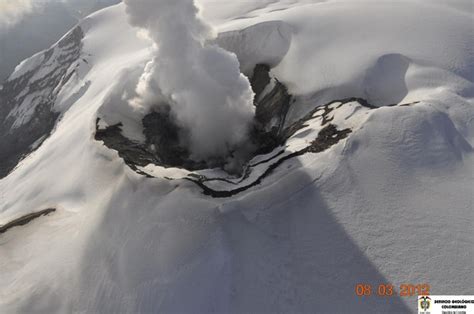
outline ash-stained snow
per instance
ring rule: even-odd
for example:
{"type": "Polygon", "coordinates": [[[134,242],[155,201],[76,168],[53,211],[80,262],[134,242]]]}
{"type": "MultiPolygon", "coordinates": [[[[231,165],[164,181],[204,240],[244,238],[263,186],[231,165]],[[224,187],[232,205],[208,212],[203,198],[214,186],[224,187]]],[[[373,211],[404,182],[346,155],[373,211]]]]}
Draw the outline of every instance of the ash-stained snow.
{"type": "MultiPolygon", "coordinates": [[[[319,153],[309,152],[285,160],[259,183],[230,197],[207,196],[196,183],[184,179],[191,171],[149,165],[140,169],[153,175],[153,179],[131,170],[117,153],[94,139],[97,118],[103,118],[101,128],[123,121],[125,135],[139,142],[142,113],[125,106],[118,91],[132,91],[150,56],[151,43],[128,24],[123,4],[90,15],[81,25],[84,32],[82,54],[87,56],[87,71],[83,68],[77,84],[64,84],[54,105],[63,114],[50,136],[10,174],[0,180],[0,226],[40,210],[53,208],[57,211],[0,234],[0,312],[104,312],[217,313],[416,312],[415,298],[357,298],[353,291],[357,283],[430,284],[432,294],[473,294],[474,225],[473,202],[474,86],[473,11],[469,1],[418,0],[401,2],[360,0],[235,2],[202,0],[203,16],[224,34],[226,49],[234,50],[242,65],[266,62],[272,66],[271,74],[287,86],[294,98],[284,126],[289,127],[308,115],[312,117],[289,138],[280,156],[278,151],[255,157],[249,183],[268,168],[268,161],[306,147],[323,131],[323,123],[352,131],[346,137],[319,153]],[[353,97],[364,99],[372,106],[366,107],[363,100],[348,102],[336,101],[353,97]],[[262,34],[264,40],[253,34],[252,29],[262,34]]],[[[223,170],[211,169],[196,173],[208,177],[227,177],[223,170]]],[[[24,73],[42,63],[33,59],[17,68],[24,73]]],[[[223,190],[234,184],[226,182],[206,182],[212,189],[223,190]]],[[[48,73],[46,66],[36,73],[48,73]]]]}

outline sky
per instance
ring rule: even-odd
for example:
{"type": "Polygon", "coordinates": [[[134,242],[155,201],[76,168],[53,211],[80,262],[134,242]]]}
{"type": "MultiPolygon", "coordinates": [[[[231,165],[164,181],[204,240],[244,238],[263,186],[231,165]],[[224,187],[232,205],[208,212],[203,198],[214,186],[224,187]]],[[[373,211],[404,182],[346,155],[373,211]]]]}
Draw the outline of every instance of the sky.
{"type": "Polygon", "coordinates": [[[0,3],[0,26],[2,29],[14,24],[24,16],[22,15],[28,14],[32,9],[32,4],[30,0],[3,0],[0,3]]]}

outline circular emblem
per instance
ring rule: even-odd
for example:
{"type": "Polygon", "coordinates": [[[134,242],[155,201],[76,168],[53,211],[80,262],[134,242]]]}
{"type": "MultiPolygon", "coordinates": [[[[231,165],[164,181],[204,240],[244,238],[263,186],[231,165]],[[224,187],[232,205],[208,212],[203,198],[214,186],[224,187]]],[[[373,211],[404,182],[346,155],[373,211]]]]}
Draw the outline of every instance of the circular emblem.
{"type": "Polygon", "coordinates": [[[430,307],[431,299],[427,296],[422,296],[420,297],[419,298],[419,304],[420,308],[424,311],[427,311],[430,307]]]}

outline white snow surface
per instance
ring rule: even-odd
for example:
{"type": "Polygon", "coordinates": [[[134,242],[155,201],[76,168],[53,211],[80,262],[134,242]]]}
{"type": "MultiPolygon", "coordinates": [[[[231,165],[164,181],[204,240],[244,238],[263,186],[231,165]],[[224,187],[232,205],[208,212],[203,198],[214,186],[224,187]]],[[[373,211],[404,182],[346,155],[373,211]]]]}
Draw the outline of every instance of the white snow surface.
{"type": "MultiPolygon", "coordinates": [[[[354,130],[349,137],[322,153],[304,155],[284,163],[258,185],[229,199],[205,196],[197,186],[183,178],[188,171],[150,166],[144,168],[158,177],[150,179],[131,170],[116,153],[94,139],[96,117],[101,117],[108,126],[123,121],[125,136],[141,141],[140,113],[128,107],[117,91],[133,92],[134,84],[151,56],[151,42],[128,24],[122,4],[92,14],[80,25],[85,32],[83,55],[87,57],[88,71],[78,71],[77,84],[65,84],[54,108],[63,114],[51,136],[0,183],[0,226],[26,214],[50,207],[58,211],[0,234],[0,313],[64,313],[68,312],[105,313],[275,313],[416,312],[415,297],[358,298],[353,291],[357,283],[384,284],[431,284],[431,294],[474,294],[474,178],[473,174],[474,114],[474,13],[471,1],[427,0],[399,1],[351,0],[306,1],[302,0],[229,1],[201,0],[204,17],[221,32],[222,47],[235,51],[246,74],[254,63],[267,62],[273,66],[272,74],[287,85],[297,99],[288,116],[293,122],[317,106],[345,97],[363,97],[376,106],[420,101],[417,105],[385,107],[370,111],[355,102],[335,110],[333,124],[354,130]],[[88,81],[86,91],[75,93],[88,81]]],[[[288,152],[303,146],[319,133],[319,124],[311,122],[287,143],[288,152]]],[[[17,76],[42,62],[34,57],[17,68],[17,76]]],[[[222,171],[206,170],[210,174],[222,175],[222,171]]]]}

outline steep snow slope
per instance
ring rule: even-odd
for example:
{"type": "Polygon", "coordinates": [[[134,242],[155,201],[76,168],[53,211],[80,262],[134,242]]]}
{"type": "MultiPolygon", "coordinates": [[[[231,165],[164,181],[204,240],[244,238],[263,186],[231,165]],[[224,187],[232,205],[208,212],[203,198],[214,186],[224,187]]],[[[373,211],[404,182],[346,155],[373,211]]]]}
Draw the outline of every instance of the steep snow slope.
{"type": "MultiPolygon", "coordinates": [[[[278,158],[307,147],[323,133],[325,122],[352,131],[324,151],[313,150],[283,161],[257,184],[230,197],[213,197],[189,179],[189,171],[148,165],[140,169],[154,177],[150,179],[127,166],[117,153],[94,139],[98,117],[108,126],[121,122],[124,136],[142,143],[141,122],[144,112],[134,112],[121,97],[123,91],[130,93],[150,56],[148,40],[128,26],[122,4],[93,14],[79,26],[84,35],[79,48],[84,59],[74,77],[61,85],[51,110],[60,116],[51,135],[7,176],[0,180],[0,225],[41,209],[56,208],[55,212],[0,234],[0,312],[219,312],[415,312],[415,298],[357,298],[354,293],[356,283],[431,284],[431,294],[474,294],[472,264],[474,259],[473,168],[472,146],[474,142],[473,109],[473,12],[468,0],[452,4],[448,1],[283,1],[237,2],[202,0],[203,14],[223,32],[216,42],[236,53],[246,74],[259,62],[272,65],[272,74],[287,85],[294,98],[287,121],[287,128],[304,118],[305,122],[281,149],[284,155],[255,156],[253,174],[236,184],[250,184],[278,158]],[[364,97],[375,109],[362,100],[331,102],[348,97],[364,97]]],[[[38,73],[49,73],[50,64],[35,57],[19,66],[12,77],[22,78],[39,65],[38,73]]],[[[222,170],[212,169],[193,174],[228,179],[222,170]]],[[[205,182],[210,189],[227,191],[234,183],[205,182]]],[[[17,115],[16,125],[28,120],[22,115],[17,115]]],[[[26,105],[17,104],[14,113],[26,105]]]]}
{"type": "Polygon", "coordinates": [[[9,0],[3,0],[0,13],[0,81],[5,80],[19,62],[25,58],[46,48],[55,42],[66,32],[83,18],[92,13],[100,9],[120,2],[119,0],[78,0],[50,1],[46,0],[38,1],[25,0],[21,1],[9,0]]]}

